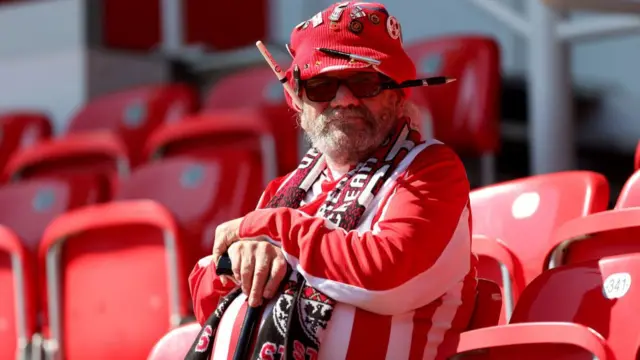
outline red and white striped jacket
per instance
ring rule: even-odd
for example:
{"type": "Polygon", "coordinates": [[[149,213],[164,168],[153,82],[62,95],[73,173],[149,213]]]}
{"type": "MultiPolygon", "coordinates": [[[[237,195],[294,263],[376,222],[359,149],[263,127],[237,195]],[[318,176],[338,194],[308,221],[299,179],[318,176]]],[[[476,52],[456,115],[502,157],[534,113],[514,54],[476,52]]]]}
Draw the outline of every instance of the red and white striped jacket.
{"type": "MultiPolygon", "coordinates": [[[[282,208],[256,210],[246,215],[240,226],[240,237],[267,236],[280,244],[288,262],[304,275],[309,284],[337,301],[318,354],[318,360],[361,359],[411,359],[440,359],[455,348],[457,335],[467,327],[474,307],[476,288],[475,258],[471,252],[471,214],[469,204],[469,186],[464,166],[453,151],[440,143],[433,141],[419,145],[409,153],[376,196],[369,211],[365,212],[358,228],[350,232],[327,226],[325,220],[314,215],[338,180],[324,176],[316,182],[299,209],[282,208]]],[[[209,256],[196,265],[189,278],[195,314],[201,325],[216,307],[219,297],[232,289],[222,287],[209,256]]],[[[246,309],[246,297],[242,295],[231,304],[223,317],[214,342],[213,360],[231,359],[246,309]]],[[[258,207],[262,207],[290,176],[274,180],[265,190],[258,207]]]]}

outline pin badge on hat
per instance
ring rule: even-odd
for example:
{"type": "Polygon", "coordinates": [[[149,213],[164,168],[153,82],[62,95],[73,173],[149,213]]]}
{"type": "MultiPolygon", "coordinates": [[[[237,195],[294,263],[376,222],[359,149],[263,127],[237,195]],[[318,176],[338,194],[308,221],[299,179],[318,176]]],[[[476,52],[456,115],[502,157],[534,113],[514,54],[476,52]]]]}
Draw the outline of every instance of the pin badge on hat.
{"type": "Polygon", "coordinates": [[[369,19],[374,25],[378,25],[380,23],[380,19],[378,15],[376,14],[371,14],[369,15],[369,19]]]}
{"type": "Polygon", "coordinates": [[[389,16],[386,23],[387,31],[390,37],[395,40],[399,38],[401,36],[401,32],[400,25],[397,19],[393,16],[389,16]]]}
{"type": "Polygon", "coordinates": [[[350,17],[353,19],[361,18],[362,17],[366,16],[366,15],[363,10],[360,6],[354,6],[351,12],[350,17]]]}
{"type": "Polygon", "coordinates": [[[338,22],[332,21],[331,23],[330,21],[330,26],[329,26],[331,30],[336,31],[338,31],[340,29],[339,24],[338,22]]]}
{"type": "Polygon", "coordinates": [[[348,1],[347,3],[343,3],[336,6],[333,10],[331,14],[328,19],[333,22],[335,22],[339,21],[341,17],[344,10],[348,4],[348,1]]]}
{"type": "Polygon", "coordinates": [[[363,29],[363,23],[357,20],[352,20],[349,24],[349,29],[352,33],[357,34],[361,33],[363,29]]]}
{"type": "Polygon", "coordinates": [[[314,28],[322,24],[323,20],[322,16],[322,12],[318,12],[318,13],[314,15],[312,19],[311,18],[312,25],[314,28]]]}

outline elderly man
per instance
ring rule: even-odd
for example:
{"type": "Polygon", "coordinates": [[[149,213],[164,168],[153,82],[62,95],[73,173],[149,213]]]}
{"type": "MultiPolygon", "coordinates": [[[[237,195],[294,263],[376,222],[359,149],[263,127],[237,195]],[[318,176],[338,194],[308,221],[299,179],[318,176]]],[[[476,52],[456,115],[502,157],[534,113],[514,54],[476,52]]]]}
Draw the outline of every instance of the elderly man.
{"type": "Polygon", "coordinates": [[[452,150],[433,139],[422,139],[407,101],[408,90],[392,86],[416,78],[416,68],[403,49],[400,23],[381,4],[357,2],[337,3],[294,28],[289,49],[294,60],[286,75],[302,100],[302,109],[290,104],[298,112],[300,123],[313,145],[294,172],[270,183],[255,211],[218,227],[212,256],[202,259],[192,272],[190,282],[196,316],[202,325],[218,307],[216,325],[205,330],[198,344],[204,349],[212,343],[212,359],[227,359],[234,350],[247,306],[266,305],[253,341],[251,359],[441,359],[455,347],[457,335],[467,327],[475,303],[475,265],[471,250],[471,215],[469,205],[469,185],[463,164],[452,150]],[[225,251],[230,255],[234,276],[216,276],[215,265],[225,251]]]}

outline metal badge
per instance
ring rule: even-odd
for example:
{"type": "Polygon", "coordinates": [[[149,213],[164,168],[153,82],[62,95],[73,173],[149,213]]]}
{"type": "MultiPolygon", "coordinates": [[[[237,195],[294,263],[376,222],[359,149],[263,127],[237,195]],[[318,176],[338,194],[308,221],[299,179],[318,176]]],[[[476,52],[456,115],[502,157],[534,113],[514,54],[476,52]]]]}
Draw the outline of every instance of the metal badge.
{"type": "Polygon", "coordinates": [[[323,20],[322,16],[322,12],[318,12],[316,15],[315,14],[311,20],[312,25],[314,28],[322,24],[323,20]]]}
{"type": "Polygon", "coordinates": [[[340,29],[339,24],[338,22],[332,21],[330,24],[330,29],[334,31],[338,31],[340,29]]]}
{"type": "Polygon", "coordinates": [[[41,189],[37,192],[32,200],[32,206],[35,211],[41,213],[50,210],[56,201],[56,196],[54,190],[49,188],[44,188],[46,189],[41,189]]]}
{"type": "Polygon", "coordinates": [[[371,14],[369,15],[369,19],[374,25],[378,25],[380,22],[380,17],[376,14],[371,14]]]}
{"type": "Polygon", "coordinates": [[[363,10],[360,6],[357,6],[353,7],[350,15],[352,19],[355,19],[360,18],[366,16],[365,12],[363,10]]]}
{"type": "Polygon", "coordinates": [[[182,187],[187,188],[197,188],[201,184],[204,179],[205,171],[204,167],[201,164],[196,163],[192,164],[183,171],[180,177],[180,183],[182,187]]]}
{"type": "Polygon", "coordinates": [[[339,21],[346,6],[345,4],[340,4],[335,7],[332,12],[328,19],[331,21],[339,21]]]}
{"type": "Polygon", "coordinates": [[[352,20],[349,24],[349,29],[352,33],[357,34],[361,33],[363,29],[364,26],[363,23],[357,20],[352,20]]]}
{"type": "Polygon", "coordinates": [[[389,16],[386,23],[387,31],[390,37],[395,40],[401,37],[401,30],[400,25],[398,21],[394,16],[389,16]]]}
{"type": "Polygon", "coordinates": [[[146,118],[147,109],[145,104],[141,101],[136,101],[132,103],[125,107],[123,117],[123,122],[126,127],[131,129],[140,127],[144,123],[144,119],[146,118]]]}
{"type": "Polygon", "coordinates": [[[296,31],[297,30],[300,30],[304,25],[304,24],[308,22],[308,20],[306,20],[299,23],[299,24],[295,26],[296,31]]]}

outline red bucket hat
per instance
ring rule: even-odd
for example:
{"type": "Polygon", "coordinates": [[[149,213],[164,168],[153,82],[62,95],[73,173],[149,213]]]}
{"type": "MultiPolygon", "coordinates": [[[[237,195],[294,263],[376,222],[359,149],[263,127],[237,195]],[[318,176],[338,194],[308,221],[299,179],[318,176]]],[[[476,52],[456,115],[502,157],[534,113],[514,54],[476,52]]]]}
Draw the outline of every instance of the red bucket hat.
{"type": "MultiPolygon", "coordinates": [[[[401,26],[397,19],[389,14],[385,6],[378,3],[348,1],[335,4],[316,14],[310,19],[302,22],[293,29],[288,49],[293,59],[286,74],[293,88],[293,69],[296,64],[300,71],[300,79],[305,80],[330,71],[363,69],[370,67],[399,83],[416,78],[416,67],[404,49],[401,26]],[[325,48],[372,59],[379,61],[378,65],[326,54],[316,48],[325,48]]],[[[293,107],[290,96],[285,92],[288,104],[293,107]]],[[[404,88],[405,94],[409,95],[409,88],[404,88]]]]}

